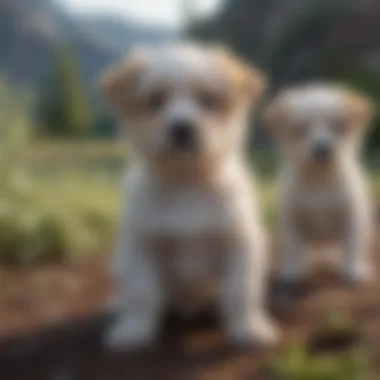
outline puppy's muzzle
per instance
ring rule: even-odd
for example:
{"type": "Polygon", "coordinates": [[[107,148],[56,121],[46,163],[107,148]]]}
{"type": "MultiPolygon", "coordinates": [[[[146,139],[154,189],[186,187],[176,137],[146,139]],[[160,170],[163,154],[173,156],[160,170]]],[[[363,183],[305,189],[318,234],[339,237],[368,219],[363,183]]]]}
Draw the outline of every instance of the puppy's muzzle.
{"type": "Polygon", "coordinates": [[[333,155],[333,150],[331,146],[328,143],[322,142],[321,143],[315,144],[312,149],[311,153],[313,160],[317,163],[324,164],[330,161],[333,155]]]}
{"type": "Polygon", "coordinates": [[[196,150],[198,145],[195,125],[191,121],[187,120],[179,120],[170,125],[169,132],[170,148],[176,153],[187,152],[191,152],[196,150]]]}

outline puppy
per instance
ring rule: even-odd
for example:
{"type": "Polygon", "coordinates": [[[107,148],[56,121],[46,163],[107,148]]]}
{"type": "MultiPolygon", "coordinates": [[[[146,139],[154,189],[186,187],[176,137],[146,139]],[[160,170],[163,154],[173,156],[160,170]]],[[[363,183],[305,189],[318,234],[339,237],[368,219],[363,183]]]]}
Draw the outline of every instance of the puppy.
{"type": "Polygon", "coordinates": [[[115,274],[123,306],[118,319],[107,334],[107,344],[113,349],[142,347],[150,344],[157,335],[163,311],[170,306],[186,313],[195,313],[210,302],[217,301],[224,330],[229,340],[238,343],[272,343],[276,337],[276,331],[266,316],[264,294],[267,274],[265,245],[256,196],[242,156],[250,105],[258,100],[263,86],[263,78],[257,71],[249,68],[228,53],[216,47],[183,44],[178,46],[167,46],[134,53],[128,59],[106,73],[103,80],[103,92],[119,115],[128,132],[134,155],[124,191],[128,201],[124,210],[119,249],[115,258],[115,274]]]}
{"type": "Polygon", "coordinates": [[[371,273],[371,264],[369,260],[369,250],[371,230],[371,210],[370,199],[361,165],[358,157],[364,134],[372,118],[374,111],[372,103],[361,95],[345,87],[329,84],[310,84],[282,92],[267,109],[267,124],[278,143],[283,164],[280,189],[280,227],[282,232],[283,260],[281,275],[287,281],[299,280],[304,262],[304,250],[312,245],[331,242],[338,243],[342,250],[342,272],[349,281],[360,281],[369,280],[371,273]]]}

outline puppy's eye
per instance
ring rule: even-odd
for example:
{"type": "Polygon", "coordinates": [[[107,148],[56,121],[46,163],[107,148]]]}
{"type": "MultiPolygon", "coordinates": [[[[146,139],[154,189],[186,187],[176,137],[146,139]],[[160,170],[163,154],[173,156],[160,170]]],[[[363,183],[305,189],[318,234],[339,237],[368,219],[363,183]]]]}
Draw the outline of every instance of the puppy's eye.
{"type": "Polygon", "coordinates": [[[221,107],[222,103],[222,101],[221,96],[217,94],[210,91],[203,91],[197,94],[197,101],[201,108],[207,111],[212,111],[216,110],[221,107]]]}
{"type": "Polygon", "coordinates": [[[163,91],[156,91],[158,92],[154,92],[149,95],[146,101],[146,105],[149,110],[153,112],[156,112],[163,108],[166,102],[167,98],[166,93],[163,91]]]}
{"type": "Polygon", "coordinates": [[[334,132],[338,135],[344,135],[346,132],[348,128],[348,123],[344,120],[336,120],[332,122],[332,128],[334,132]]]}

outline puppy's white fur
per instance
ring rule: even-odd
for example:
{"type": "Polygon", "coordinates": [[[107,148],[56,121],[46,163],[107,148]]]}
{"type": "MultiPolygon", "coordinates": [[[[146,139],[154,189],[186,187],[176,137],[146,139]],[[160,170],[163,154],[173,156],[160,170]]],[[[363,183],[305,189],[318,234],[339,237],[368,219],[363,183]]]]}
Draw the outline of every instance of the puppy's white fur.
{"type": "Polygon", "coordinates": [[[359,161],[359,154],[362,138],[373,114],[373,107],[370,101],[353,91],[338,85],[320,84],[312,84],[284,91],[268,108],[267,119],[268,124],[278,141],[283,165],[280,182],[280,226],[282,234],[283,265],[280,272],[284,278],[291,281],[298,280],[301,275],[304,262],[304,251],[312,245],[331,242],[338,243],[343,251],[342,271],[349,280],[360,281],[369,279],[371,274],[371,265],[369,257],[371,236],[371,210],[370,197],[362,168],[359,161]],[[323,163],[314,161],[313,154],[314,147],[322,142],[331,152],[331,158],[323,163]]]}
{"type": "Polygon", "coordinates": [[[134,347],[149,344],[157,336],[161,315],[168,306],[174,306],[186,312],[193,312],[216,300],[219,306],[224,329],[229,339],[239,343],[269,343],[276,339],[276,331],[267,318],[264,305],[264,295],[267,272],[265,242],[260,220],[257,199],[242,156],[249,105],[260,95],[262,79],[258,72],[250,69],[229,54],[216,48],[190,45],[181,45],[154,49],[136,54],[106,74],[103,87],[106,94],[126,125],[135,153],[124,191],[128,199],[123,215],[119,248],[115,258],[115,273],[122,299],[122,310],[118,320],[108,333],[107,342],[113,348],[134,347]],[[177,154],[170,150],[170,125],[177,120],[185,120],[193,125],[198,144],[197,151],[177,154]]]}

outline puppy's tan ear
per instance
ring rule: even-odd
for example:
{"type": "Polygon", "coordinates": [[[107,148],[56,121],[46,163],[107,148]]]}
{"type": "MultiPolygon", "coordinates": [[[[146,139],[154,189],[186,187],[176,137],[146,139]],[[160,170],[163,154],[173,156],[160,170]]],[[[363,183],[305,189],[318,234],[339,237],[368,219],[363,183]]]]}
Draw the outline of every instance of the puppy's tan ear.
{"type": "Polygon", "coordinates": [[[345,99],[349,114],[349,116],[353,124],[363,128],[367,128],[371,123],[376,113],[376,107],[374,102],[366,96],[354,91],[348,90],[345,94],[345,99]]]}
{"type": "Polygon", "coordinates": [[[260,70],[251,66],[242,60],[237,58],[234,54],[223,47],[216,47],[215,51],[222,69],[224,70],[229,77],[233,85],[249,102],[255,103],[259,100],[266,87],[266,77],[260,70]]]}
{"type": "Polygon", "coordinates": [[[125,111],[131,103],[131,99],[134,91],[133,90],[137,79],[146,64],[147,56],[145,52],[135,52],[118,64],[108,69],[101,78],[101,91],[110,104],[116,111],[121,112],[125,111]]]}
{"type": "Polygon", "coordinates": [[[259,70],[255,68],[244,65],[243,68],[245,71],[244,75],[246,79],[245,80],[246,85],[245,89],[250,97],[250,98],[254,103],[258,102],[267,87],[267,80],[264,74],[259,70]]]}

